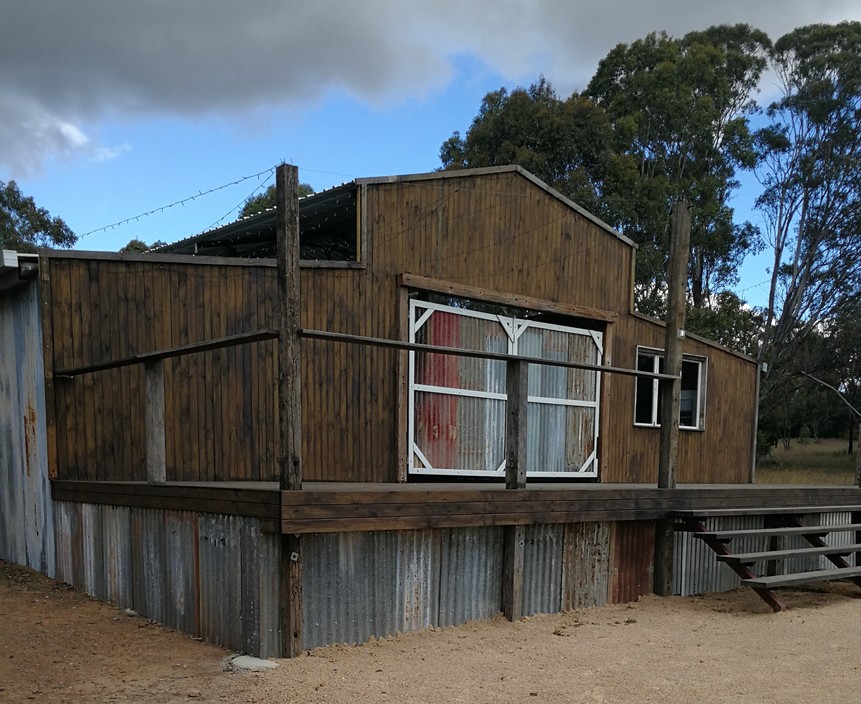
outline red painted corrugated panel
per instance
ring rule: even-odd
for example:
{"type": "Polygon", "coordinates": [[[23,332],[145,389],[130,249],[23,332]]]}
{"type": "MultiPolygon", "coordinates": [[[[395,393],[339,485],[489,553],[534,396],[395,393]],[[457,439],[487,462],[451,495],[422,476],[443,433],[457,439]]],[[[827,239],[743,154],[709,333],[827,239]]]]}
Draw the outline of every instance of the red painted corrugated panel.
{"type": "Polygon", "coordinates": [[[654,548],[655,527],[654,522],[644,521],[627,521],[613,524],[613,555],[611,593],[611,603],[624,603],[637,600],[639,597],[653,592],[654,548]]]}

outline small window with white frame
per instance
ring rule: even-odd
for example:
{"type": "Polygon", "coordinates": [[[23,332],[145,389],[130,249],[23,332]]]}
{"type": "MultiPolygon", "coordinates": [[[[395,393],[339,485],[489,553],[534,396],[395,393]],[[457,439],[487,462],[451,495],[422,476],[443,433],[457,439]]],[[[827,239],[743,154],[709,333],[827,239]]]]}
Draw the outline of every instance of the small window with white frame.
{"type": "MultiPolygon", "coordinates": [[[[680,399],[679,428],[689,430],[703,430],[705,417],[705,394],[707,367],[707,358],[684,355],[682,363],[682,373],[680,399]]],[[[635,426],[660,427],[660,403],[659,384],[657,379],[637,377],[635,389],[635,426]]],[[[637,347],[637,370],[655,373],[664,373],[664,351],[637,347]]]]}

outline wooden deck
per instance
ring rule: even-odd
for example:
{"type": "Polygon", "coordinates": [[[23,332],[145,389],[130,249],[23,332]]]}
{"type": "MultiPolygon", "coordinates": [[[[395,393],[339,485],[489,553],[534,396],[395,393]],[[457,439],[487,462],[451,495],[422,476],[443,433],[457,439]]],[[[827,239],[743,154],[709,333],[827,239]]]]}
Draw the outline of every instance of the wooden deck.
{"type": "Polygon", "coordinates": [[[501,482],[379,484],[331,482],[306,482],[301,491],[279,491],[277,482],[173,482],[163,483],[54,480],[51,486],[55,500],[247,516],[261,519],[267,531],[289,534],[452,527],[666,519],[678,511],[706,511],[733,508],[779,508],[861,504],[861,489],[854,486],[684,484],[671,491],[644,484],[612,484],[530,483],[525,490],[506,490],[501,482]]]}

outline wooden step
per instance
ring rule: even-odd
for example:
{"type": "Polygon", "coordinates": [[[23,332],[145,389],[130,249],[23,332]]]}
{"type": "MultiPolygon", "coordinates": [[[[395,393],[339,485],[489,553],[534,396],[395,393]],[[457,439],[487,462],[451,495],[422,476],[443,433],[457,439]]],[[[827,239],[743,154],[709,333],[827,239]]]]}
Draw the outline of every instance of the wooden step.
{"type": "Polygon", "coordinates": [[[770,589],[778,587],[790,586],[813,582],[834,580],[857,577],[861,577],[861,567],[814,571],[799,573],[762,577],[758,577],[754,579],[745,579],[741,581],[742,586],[764,589],[770,589]]]}
{"type": "Polygon", "coordinates": [[[784,535],[825,535],[829,533],[861,531],[861,523],[836,526],[821,525],[817,526],[801,526],[755,529],[694,532],[693,536],[702,539],[725,540],[741,537],[761,536],[766,537],[784,535]]]}
{"type": "Polygon", "coordinates": [[[716,556],[718,561],[729,563],[744,564],[753,564],[758,562],[797,557],[824,555],[847,555],[861,551],[861,543],[847,546],[833,546],[791,549],[758,552],[721,555],[716,556]]]}
{"type": "Polygon", "coordinates": [[[828,513],[861,512],[861,505],[832,505],[828,506],[766,507],[727,508],[696,510],[686,509],[673,512],[674,516],[681,518],[697,518],[758,515],[799,515],[828,513]]]}

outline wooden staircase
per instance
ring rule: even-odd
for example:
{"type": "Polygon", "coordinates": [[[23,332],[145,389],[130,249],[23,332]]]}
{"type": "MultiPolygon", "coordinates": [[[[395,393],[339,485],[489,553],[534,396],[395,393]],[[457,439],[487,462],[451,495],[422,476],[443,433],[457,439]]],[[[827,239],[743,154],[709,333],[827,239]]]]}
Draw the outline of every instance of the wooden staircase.
{"type": "MultiPolygon", "coordinates": [[[[852,565],[848,558],[861,552],[861,505],[833,505],[829,506],[771,507],[675,511],[676,530],[687,531],[710,547],[717,554],[717,560],[726,564],[741,577],[741,585],[750,587],[775,611],[784,611],[786,607],[773,590],[777,588],[821,581],[849,579],[861,588],[861,566],[852,565]],[[730,530],[710,530],[705,526],[708,519],[723,517],[763,517],[763,528],[730,530]],[[834,568],[780,574],[782,562],[786,559],[821,556],[831,562],[834,568]],[[762,538],[768,548],[752,552],[731,552],[732,540],[762,538]],[[851,522],[840,525],[820,525],[821,515],[830,513],[850,513],[851,522]],[[830,534],[853,532],[850,545],[829,545],[825,540],[830,534]],[[810,547],[787,549],[783,542],[792,535],[802,538],[810,547]],[[755,565],[765,565],[765,571],[754,572],[755,565]]],[[[861,557],[853,561],[861,564],[861,557]]]]}

